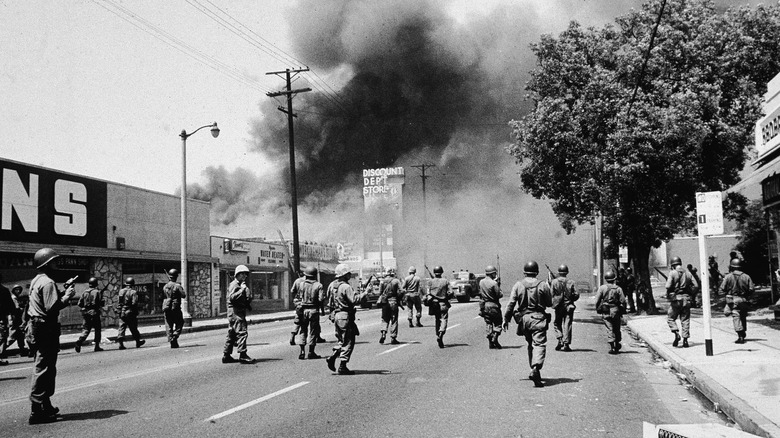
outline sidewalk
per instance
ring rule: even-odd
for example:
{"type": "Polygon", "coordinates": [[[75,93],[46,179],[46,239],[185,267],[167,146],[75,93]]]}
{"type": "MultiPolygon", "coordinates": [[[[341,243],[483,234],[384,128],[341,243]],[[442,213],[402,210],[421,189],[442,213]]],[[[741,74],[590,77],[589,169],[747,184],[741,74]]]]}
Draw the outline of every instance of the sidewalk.
{"type": "Polygon", "coordinates": [[[780,321],[774,321],[774,313],[766,308],[749,313],[747,327],[747,344],[735,344],[736,337],[730,317],[725,317],[721,311],[712,310],[711,327],[713,356],[706,357],[702,309],[693,309],[691,313],[690,348],[672,348],[673,335],[667,325],[665,312],[668,306],[663,287],[654,287],[656,302],[663,311],[660,315],[628,316],[628,328],[681,374],[703,394],[713,402],[746,432],[765,437],[780,438],[780,321]]]}

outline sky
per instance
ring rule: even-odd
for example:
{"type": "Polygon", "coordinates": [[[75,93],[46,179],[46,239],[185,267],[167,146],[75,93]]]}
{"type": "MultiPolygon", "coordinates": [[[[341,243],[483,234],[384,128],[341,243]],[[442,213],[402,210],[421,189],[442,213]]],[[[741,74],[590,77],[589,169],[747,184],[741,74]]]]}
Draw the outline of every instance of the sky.
{"type": "Polygon", "coordinates": [[[287,177],[287,119],[276,107],[286,103],[265,94],[283,89],[285,81],[269,72],[306,67],[312,71],[293,82],[293,88],[313,88],[295,97],[301,240],[351,241],[362,220],[360,168],[405,166],[411,236],[420,231],[420,175],[407,166],[423,163],[435,164],[428,182],[428,210],[432,239],[443,243],[431,247],[431,254],[452,265],[473,264],[475,250],[482,259],[513,252],[515,267],[528,257],[541,254],[552,263],[573,248],[583,271],[588,265],[591,238],[587,226],[573,236],[565,236],[547,203],[522,195],[512,159],[503,151],[511,140],[507,121],[520,118],[528,107],[522,89],[534,61],[528,46],[544,33],[559,33],[572,20],[599,27],[642,3],[636,0],[393,0],[381,1],[333,0],[255,1],[233,0],[115,0],[23,1],[0,0],[0,118],[6,128],[0,147],[0,157],[173,195],[181,187],[181,133],[216,121],[222,133],[215,140],[205,129],[187,140],[187,181],[192,196],[212,202],[212,232],[219,235],[276,237],[276,228],[290,235],[287,177]]]}

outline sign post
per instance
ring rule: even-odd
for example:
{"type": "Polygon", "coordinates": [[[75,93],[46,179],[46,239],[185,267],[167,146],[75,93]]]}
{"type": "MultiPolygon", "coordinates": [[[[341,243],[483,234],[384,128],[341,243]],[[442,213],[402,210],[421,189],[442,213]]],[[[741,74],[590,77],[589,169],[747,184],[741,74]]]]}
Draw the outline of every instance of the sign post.
{"type": "Polygon", "coordinates": [[[706,248],[706,236],[711,235],[722,234],[724,230],[723,223],[722,197],[720,191],[715,191],[711,192],[696,192],[696,210],[700,263],[700,272],[702,300],[703,322],[705,333],[705,348],[707,356],[713,356],[713,350],[711,328],[711,303],[706,248]]]}

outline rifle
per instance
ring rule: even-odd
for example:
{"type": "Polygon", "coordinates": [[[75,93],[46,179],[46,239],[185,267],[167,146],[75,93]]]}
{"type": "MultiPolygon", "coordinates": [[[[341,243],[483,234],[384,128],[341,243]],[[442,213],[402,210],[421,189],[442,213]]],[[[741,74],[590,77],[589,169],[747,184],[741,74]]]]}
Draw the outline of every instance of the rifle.
{"type": "Polygon", "coordinates": [[[500,271],[501,273],[500,262],[500,258],[498,254],[496,255],[497,267],[497,276],[496,281],[499,287],[501,286],[501,276],[500,271]]]}
{"type": "Polygon", "coordinates": [[[546,267],[550,275],[550,276],[549,280],[553,279],[557,277],[555,273],[553,272],[549,266],[550,265],[545,264],[546,267]]]}
{"type": "Polygon", "coordinates": [[[431,272],[427,265],[424,265],[425,268],[430,278],[434,278],[434,276],[431,272]]]}

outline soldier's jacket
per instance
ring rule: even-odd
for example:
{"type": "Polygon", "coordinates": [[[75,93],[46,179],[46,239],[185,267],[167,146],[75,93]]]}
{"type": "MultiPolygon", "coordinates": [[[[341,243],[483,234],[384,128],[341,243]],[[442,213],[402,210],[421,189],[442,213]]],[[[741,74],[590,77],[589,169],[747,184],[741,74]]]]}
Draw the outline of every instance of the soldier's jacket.
{"type": "Polygon", "coordinates": [[[513,287],[510,294],[510,300],[507,306],[504,317],[505,322],[509,322],[512,316],[516,304],[517,306],[517,314],[522,315],[529,313],[545,313],[545,310],[552,305],[552,292],[548,282],[531,277],[527,277],[522,280],[517,282],[513,287]]]}
{"type": "Polygon", "coordinates": [[[574,281],[563,276],[559,276],[553,280],[551,285],[552,293],[552,303],[551,307],[556,309],[561,307],[566,308],[571,305],[579,299],[579,294],[576,290],[574,281]]]}
{"type": "Polygon", "coordinates": [[[667,279],[665,286],[668,294],[673,296],[680,295],[691,295],[698,286],[695,279],[691,273],[678,265],[675,269],[671,271],[667,279]]]}
{"type": "Polygon", "coordinates": [[[720,286],[720,293],[733,296],[738,296],[746,298],[753,294],[754,290],[754,285],[750,276],[738,270],[735,270],[726,275],[720,286]]]}
{"type": "Polygon", "coordinates": [[[608,284],[601,285],[597,291],[596,308],[599,313],[612,315],[617,311],[622,313],[625,312],[627,301],[626,297],[621,288],[617,285],[608,283],[608,284]]]}
{"type": "Polygon", "coordinates": [[[32,318],[37,317],[45,319],[47,323],[57,323],[60,310],[68,306],[68,303],[62,301],[65,292],[60,292],[55,282],[44,273],[39,273],[32,281],[30,287],[30,298],[28,308],[28,315],[32,318]]]}
{"type": "Polygon", "coordinates": [[[252,295],[245,282],[240,282],[235,278],[229,285],[227,298],[228,312],[228,316],[235,316],[242,319],[246,317],[246,312],[251,309],[251,303],[252,295]]]}
{"type": "Polygon", "coordinates": [[[117,311],[120,315],[129,314],[138,314],[138,302],[139,300],[137,292],[134,289],[127,287],[120,289],[118,296],[118,300],[117,311]]]}
{"type": "Polygon", "coordinates": [[[385,300],[391,299],[396,300],[400,300],[402,296],[402,290],[400,281],[394,277],[390,277],[382,282],[380,286],[380,295],[384,296],[385,300]]]}
{"type": "Polygon", "coordinates": [[[78,306],[81,308],[82,314],[93,316],[99,316],[104,305],[104,302],[102,294],[100,290],[93,288],[86,288],[81,295],[78,301],[78,306]]]}
{"type": "Polygon", "coordinates": [[[353,290],[353,289],[346,281],[340,280],[331,301],[331,309],[336,312],[345,312],[349,314],[350,318],[354,318],[355,307],[362,299],[366,293],[359,293],[353,290]]]}
{"type": "Polygon", "coordinates": [[[420,291],[420,283],[421,281],[420,277],[414,274],[409,274],[404,280],[402,287],[406,294],[418,294],[420,291]]]}
{"type": "Polygon", "coordinates": [[[186,296],[183,288],[178,282],[170,281],[164,286],[163,291],[165,298],[163,302],[163,309],[170,309],[177,310],[181,309],[182,299],[186,296]]]}
{"type": "Polygon", "coordinates": [[[294,295],[293,301],[296,307],[319,310],[323,309],[325,302],[325,293],[322,284],[315,280],[307,278],[303,281],[296,281],[292,288],[294,295]]]}
{"type": "Polygon", "coordinates": [[[497,282],[493,279],[489,277],[485,277],[479,282],[480,298],[482,303],[489,302],[497,304],[500,304],[500,299],[503,295],[497,282]]]}

